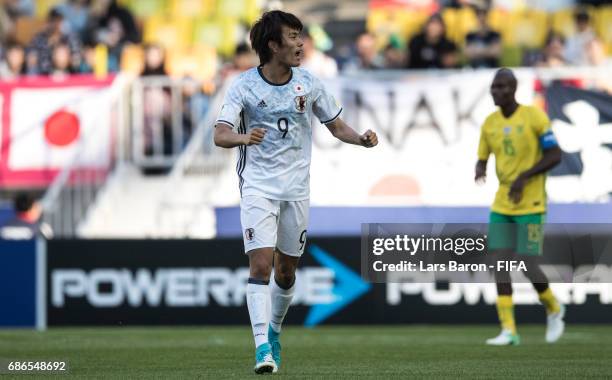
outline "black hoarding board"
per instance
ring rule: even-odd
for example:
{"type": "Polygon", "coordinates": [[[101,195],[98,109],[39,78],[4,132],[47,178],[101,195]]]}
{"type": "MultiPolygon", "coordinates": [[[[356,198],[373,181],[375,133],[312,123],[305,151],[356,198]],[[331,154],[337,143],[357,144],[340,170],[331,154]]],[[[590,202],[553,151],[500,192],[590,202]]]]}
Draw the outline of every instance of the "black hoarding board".
{"type": "MultiPolygon", "coordinates": [[[[249,324],[243,287],[248,277],[248,263],[241,240],[52,240],[48,242],[47,297],[49,326],[84,325],[156,325],[249,324]]],[[[300,264],[294,302],[285,323],[312,326],[323,324],[476,323],[496,323],[495,288],[493,284],[433,284],[429,283],[369,284],[360,277],[360,258],[361,242],[359,238],[327,238],[310,240],[300,264]]],[[[566,320],[570,323],[609,323],[612,312],[612,284],[561,284],[555,291],[570,304],[566,320]]],[[[521,284],[515,291],[517,321],[521,323],[545,322],[545,314],[529,284],[521,284]]]]}

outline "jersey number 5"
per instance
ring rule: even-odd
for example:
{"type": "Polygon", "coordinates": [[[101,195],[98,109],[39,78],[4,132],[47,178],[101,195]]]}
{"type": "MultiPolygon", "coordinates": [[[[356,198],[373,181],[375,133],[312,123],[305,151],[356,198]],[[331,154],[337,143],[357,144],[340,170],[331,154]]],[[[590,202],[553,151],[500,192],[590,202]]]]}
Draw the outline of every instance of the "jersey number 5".
{"type": "Polygon", "coordinates": [[[283,133],[282,138],[285,138],[287,134],[289,129],[288,124],[288,119],[286,118],[280,118],[277,122],[277,126],[279,131],[282,133],[283,133]]]}

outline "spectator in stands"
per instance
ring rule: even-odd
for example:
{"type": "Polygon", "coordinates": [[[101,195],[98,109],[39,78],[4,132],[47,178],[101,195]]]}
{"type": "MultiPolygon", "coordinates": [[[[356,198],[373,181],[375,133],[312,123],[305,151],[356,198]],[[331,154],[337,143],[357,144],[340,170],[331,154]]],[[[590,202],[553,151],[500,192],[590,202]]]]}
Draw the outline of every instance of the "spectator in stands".
{"type": "Polygon", "coordinates": [[[9,15],[13,20],[17,19],[19,17],[32,17],[34,14],[35,6],[34,4],[35,0],[4,0],[4,7],[9,15]]]}
{"type": "Polygon", "coordinates": [[[491,29],[487,22],[488,9],[484,7],[476,7],[475,11],[478,21],[478,27],[475,31],[468,33],[466,37],[465,54],[470,66],[474,68],[494,68],[499,66],[499,60],[502,52],[501,37],[499,33],[491,29]]]}
{"type": "Polygon", "coordinates": [[[590,44],[587,47],[587,53],[589,65],[605,68],[605,71],[596,71],[601,74],[595,76],[591,82],[586,84],[592,87],[602,90],[612,95],[612,78],[607,74],[612,68],[612,58],[606,54],[605,47],[601,41],[597,40],[592,40],[590,44]]]}
{"type": "Polygon", "coordinates": [[[441,16],[438,14],[433,14],[427,21],[421,33],[417,35],[410,41],[408,49],[408,68],[415,69],[428,69],[453,68],[458,66],[458,54],[456,45],[446,38],[446,28],[441,16]]]}
{"type": "Polygon", "coordinates": [[[158,45],[154,44],[147,44],[144,49],[144,67],[141,76],[167,76],[168,74],[166,70],[165,63],[165,53],[162,47],[158,45]]]}
{"type": "Polygon", "coordinates": [[[46,238],[52,238],[53,234],[51,228],[45,223],[41,222],[42,208],[40,204],[32,194],[20,192],[15,195],[14,201],[15,217],[3,225],[0,229],[0,237],[9,240],[14,240],[31,239],[40,236],[46,238]]]}
{"type": "Polygon", "coordinates": [[[592,41],[596,39],[596,35],[590,25],[590,17],[588,11],[583,8],[578,8],[574,16],[576,31],[574,35],[570,36],[567,40],[564,53],[565,60],[573,65],[584,65],[588,64],[588,46],[592,41]]]}
{"type": "Polygon", "coordinates": [[[304,57],[300,66],[309,71],[316,76],[320,78],[332,78],[338,75],[338,67],[335,60],[316,48],[314,41],[309,32],[305,32],[302,39],[303,45],[304,57]]]}
{"type": "Polygon", "coordinates": [[[52,53],[55,46],[60,44],[64,44],[68,45],[70,49],[71,61],[72,66],[78,67],[80,60],[80,42],[76,36],[70,33],[64,32],[62,27],[64,19],[61,13],[55,8],[48,13],[47,24],[44,30],[35,36],[31,44],[31,49],[36,53],[37,59],[38,71],[43,74],[48,74],[53,70],[52,53]]]}
{"type": "Polygon", "coordinates": [[[587,56],[588,64],[594,66],[604,67],[608,67],[612,68],[612,58],[606,54],[605,46],[601,41],[597,39],[593,39],[587,46],[587,56]]]}
{"type": "Polygon", "coordinates": [[[203,91],[202,85],[199,81],[189,77],[183,78],[182,99],[182,114],[183,118],[182,122],[183,130],[183,140],[181,146],[184,147],[188,141],[199,122],[203,120],[209,107],[209,97],[203,91]]]}
{"type": "MultiPolygon", "coordinates": [[[[144,119],[145,154],[149,155],[158,154],[168,155],[172,153],[172,145],[171,100],[170,89],[156,86],[145,86],[143,97],[144,119]],[[161,151],[155,150],[161,146],[161,151]]],[[[140,75],[144,77],[151,76],[168,76],[165,66],[165,51],[158,45],[150,44],[145,47],[145,58],[144,67],[140,75]]],[[[157,172],[153,169],[152,173],[157,172]]]]}
{"type": "Polygon", "coordinates": [[[116,0],[98,0],[92,12],[94,17],[92,24],[94,30],[92,32],[96,35],[94,39],[104,41],[104,33],[108,33],[113,26],[111,24],[115,19],[120,23],[123,32],[122,35],[121,43],[140,43],[141,37],[134,17],[128,9],[118,4],[116,0]]]}
{"type": "Polygon", "coordinates": [[[82,51],[82,57],[78,71],[83,74],[90,74],[94,72],[96,56],[95,48],[96,48],[95,44],[89,41],[83,44],[82,51]]]}
{"type": "Polygon", "coordinates": [[[0,46],[10,39],[14,37],[14,23],[10,15],[7,11],[5,7],[0,5],[0,46]]]}
{"type": "Polygon", "coordinates": [[[26,49],[25,60],[25,76],[34,76],[40,74],[39,70],[38,59],[37,51],[30,47],[26,49]]]}
{"type": "Polygon", "coordinates": [[[9,43],[4,52],[4,56],[1,64],[0,65],[0,78],[3,80],[13,80],[20,77],[26,73],[25,66],[25,49],[19,43],[9,43]]]}
{"type": "Polygon", "coordinates": [[[405,68],[406,64],[405,49],[402,49],[399,40],[396,38],[391,38],[391,40],[383,50],[384,63],[385,69],[400,69],[405,68]]]}
{"type": "Polygon", "coordinates": [[[228,77],[232,75],[240,73],[249,69],[257,65],[257,57],[247,43],[242,43],[237,46],[232,60],[223,66],[220,71],[220,79],[223,81],[228,77]]]}
{"type": "Polygon", "coordinates": [[[565,38],[560,34],[552,31],[547,35],[545,46],[539,56],[535,61],[535,66],[540,67],[554,67],[565,66],[567,63],[563,55],[565,44],[565,38]]]}
{"type": "Polygon", "coordinates": [[[384,69],[384,62],[383,57],[378,54],[375,37],[369,33],[364,33],[359,35],[356,41],[356,55],[347,62],[343,68],[345,71],[368,70],[384,69]]]}
{"type": "Polygon", "coordinates": [[[66,21],[66,24],[70,32],[78,36],[83,39],[88,24],[89,14],[89,7],[92,0],[69,0],[66,2],[58,6],[57,9],[63,16],[66,21]]]}
{"type": "Polygon", "coordinates": [[[119,19],[113,17],[108,22],[107,28],[100,33],[98,33],[98,42],[104,44],[108,50],[108,72],[117,72],[120,68],[120,61],[122,52],[125,45],[128,41],[126,37],[123,25],[119,19]]]}
{"type": "Polygon", "coordinates": [[[71,57],[70,46],[66,43],[59,43],[54,46],[52,54],[52,70],[50,75],[57,79],[61,79],[67,76],[76,72],[71,62],[71,57]]]}

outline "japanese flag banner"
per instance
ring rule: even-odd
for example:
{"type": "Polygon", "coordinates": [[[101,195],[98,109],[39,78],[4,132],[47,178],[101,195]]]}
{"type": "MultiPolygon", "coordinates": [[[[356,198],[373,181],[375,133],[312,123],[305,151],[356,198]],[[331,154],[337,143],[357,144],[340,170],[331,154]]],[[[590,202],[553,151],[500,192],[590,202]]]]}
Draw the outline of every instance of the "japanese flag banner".
{"type": "Polygon", "coordinates": [[[62,168],[75,162],[76,168],[88,170],[108,167],[111,158],[112,122],[113,105],[110,88],[114,78],[99,80],[91,76],[74,76],[59,80],[49,78],[27,78],[12,82],[0,82],[0,104],[2,111],[0,130],[0,186],[11,187],[32,187],[48,185],[62,168]]]}

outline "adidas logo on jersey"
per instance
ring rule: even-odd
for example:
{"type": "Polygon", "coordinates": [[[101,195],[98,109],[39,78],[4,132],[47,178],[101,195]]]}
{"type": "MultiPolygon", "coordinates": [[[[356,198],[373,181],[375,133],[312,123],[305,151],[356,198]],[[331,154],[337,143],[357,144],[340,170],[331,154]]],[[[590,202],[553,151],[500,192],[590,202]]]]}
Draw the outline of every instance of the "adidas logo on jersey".
{"type": "Polygon", "coordinates": [[[267,107],[267,105],[264,100],[262,100],[258,103],[257,107],[259,108],[263,108],[267,107]]]}

